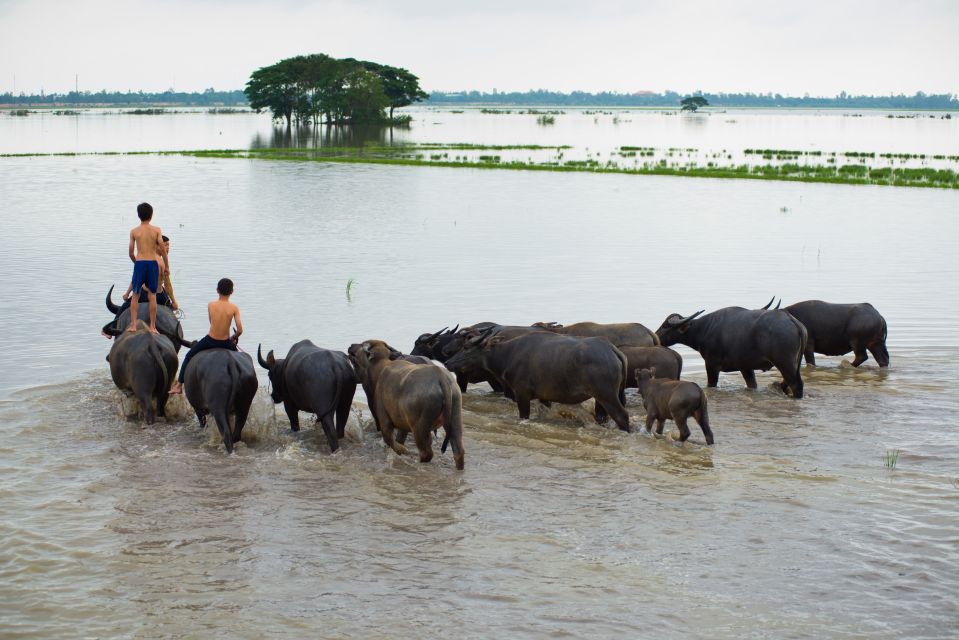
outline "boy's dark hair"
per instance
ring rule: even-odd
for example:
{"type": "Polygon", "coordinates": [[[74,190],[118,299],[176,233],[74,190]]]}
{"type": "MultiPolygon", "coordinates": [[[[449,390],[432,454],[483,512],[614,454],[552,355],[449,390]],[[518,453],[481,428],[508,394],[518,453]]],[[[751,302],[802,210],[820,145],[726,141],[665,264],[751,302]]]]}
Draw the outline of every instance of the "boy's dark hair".
{"type": "Polygon", "coordinates": [[[137,212],[138,216],[141,221],[148,221],[152,219],[153,213],[153,209],[151,205],[145,202],[137,205],[137,212]]]}
{"type": "Polygon", "coordinates": [[[218,281],[217,286],[217,290],[218,294],[227,296],[232,294],[234,290],[234,285],[233,281],[227,278],[223,278],[218,281]]]}
{"type": "Polygon", "coordinates": [[[162,241],[165,242],[169,242],[169,237],[165,235],[162,235],[162,241]]]}

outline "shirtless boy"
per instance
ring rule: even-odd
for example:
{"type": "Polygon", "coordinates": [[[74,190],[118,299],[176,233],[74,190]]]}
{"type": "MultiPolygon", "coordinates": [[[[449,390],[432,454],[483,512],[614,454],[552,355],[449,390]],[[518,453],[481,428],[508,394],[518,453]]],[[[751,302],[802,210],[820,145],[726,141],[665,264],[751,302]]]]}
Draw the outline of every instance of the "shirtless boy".
{"type": "Polygon", "coordinates": [[[224,348],[236,351],[238,340],[243,331],[239,308],[229,300],[235,287],[231,279],[223,278],[217,284],[218,299],[208,303],[208,314],[210,322],[210,332],[195,344],[186,355],[178,375],[178,380],[170,389],[169,394],[181,394],[187,365],[191,358],[201,350],[216,348],[224,348]],[[236,327],[234,333],[230,335],[231,326],[234,322],[236,327]]]}
{"type": "MultiPolygon", "coordinates": [[[[147,203],[141,203],[137,208],[137,213],[142,223],[130,231],[129,256],[134,265],[131,290],[138,293],[142,285],[147,287],[150,310],[149,330],[154,333],[158,333],[156,327],[156,297],[159,281],[159,273],[158,258],[162,258],[165,265],[169,268],[169,262],[160,229],[150,224],[153,214],[153,207],[147,203]]],[[[131,322],[128,331],[135,332],[137,326],[139,295],[133,295],[131,301],[131,322]]]]}

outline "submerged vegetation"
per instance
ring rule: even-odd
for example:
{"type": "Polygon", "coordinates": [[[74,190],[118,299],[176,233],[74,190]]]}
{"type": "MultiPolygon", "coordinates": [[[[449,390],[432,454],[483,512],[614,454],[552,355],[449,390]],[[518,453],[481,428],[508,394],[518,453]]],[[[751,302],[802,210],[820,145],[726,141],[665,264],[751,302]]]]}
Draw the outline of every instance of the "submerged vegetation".
{"type": "MultiPolygon", "coordinates": [[[[608,173],[738,179],[792,181],[856,185],[873,185],[902,187],[959,188],[959,173],[954,168],[921,166],[891,166],[895,162],[902,163],[926,157],[921,154],[878,154],[870,152],[831,152],[764,149],[745,149],[744,157],[761,156],[763,163],[737,162],[728,150],[704,153],[695,148],[632,146],[621,146],[604,157],[603,153],[579,150],[567,145],[497,145],[466,143],[412,143],[391,145],[379,143],[362,146],[323,146],[300,148],[276,148],[132,152],[126,155],[184,155],[202,158],[231,158],[288,161],[299,161],[544,171],[608,173]],[[887,162],[890,166],[875,166],[887,162]]],[[[114,151],[96,154],[0,154],[0,157],[96,155],[123,155],[114,151]]],[[[959,160],[956,156],[935,156],[941,162],[959,160]]]]}

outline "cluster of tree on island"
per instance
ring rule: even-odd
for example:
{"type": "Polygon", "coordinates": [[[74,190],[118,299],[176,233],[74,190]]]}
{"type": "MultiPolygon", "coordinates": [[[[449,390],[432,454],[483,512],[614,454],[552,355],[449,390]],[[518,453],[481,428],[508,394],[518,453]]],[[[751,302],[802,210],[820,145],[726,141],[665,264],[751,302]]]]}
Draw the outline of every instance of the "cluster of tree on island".
{"type": "Polygon", "coordinates": [[[324,54],[312,54],[285,59],[253,72],[245,90],[251,108],[257,111],[270,110],[275,120],[285,120],[288,128],[295,122],[300,125],[394,122],[394,109],[412,104],[430,97],[420,88],[417,76],[405,69],[350,58],[336,59],[324,54]]]}

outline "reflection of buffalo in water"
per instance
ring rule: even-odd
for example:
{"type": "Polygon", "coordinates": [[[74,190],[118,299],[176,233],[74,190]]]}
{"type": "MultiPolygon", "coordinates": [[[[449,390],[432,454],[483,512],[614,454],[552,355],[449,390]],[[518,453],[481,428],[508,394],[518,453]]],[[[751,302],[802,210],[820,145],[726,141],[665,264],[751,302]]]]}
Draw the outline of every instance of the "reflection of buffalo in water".
{"type": "Polygon", "coordinates": [[[369,340],[359,344],[352,344],[348,351],[356,366],[357,375],[372,395],[371,408],[385,443],[398,454],[406,454],[406,448],[402,444],[406,433],[412,433],[418,449],[421,463],[429,462],[432,458],[432,433],[438,427],[443,425],[446,435],[442,450],[446,449],[447,442],[452,444],[455,466],[462,471],[464,467],[464,451],[462,441],[461,395],[448,371],[432,364],[418,364],[401,359],[391,360],[391,347],[379,340],[369,340]],[[394,428],[401,433],[399,443],[394,438],[394,428]]]}
{"type": "Polygon", "coordinates": [[[698,351],[705,361],[708,386],[717,387],[720,372],[740,371],[749,389],[757,388],[754,370],[759,369],[765,371],[775,366],[784,377],[780,386],[785,394],[790,390],[797,399],[803,397],[803,384],[800,373],[801,358],[806,346],[807,332],[801,323],[784,310],[746,309],[739,307],[727,307],[699,317],[703,310],[685,318],[676,313],[668,316],[657,331],[663,345],[684,344],[698,351]]]}
{"type": "Polygon", "coordinates": [[[581,337],[600,337],[605,338],[616,347],[629,346],[652,346],[661,344],[656,334],[640,323],[618,323],[604,324],[592,322],[582,322],[570,325],[564,325],[551,322],[538,322],[532,326],[563,335],[581,337]]]}
{"type": "Polygon", "coordinates": [[[268,371],[273,390],[271,396],[275,404],[283,402],[293,431],[299,431],[298,411],[313,412],[321,424],[332,453],[338,449],[338,438],[343,438],[357,384],[354,370],[346,354],[317,347],[309,340],[302,340],[291,347],[286,358],[275,359],[272,349],[264,360],[258,345],[257,356],[259,364],[268,371]]]}
{"type": "MultiPolygon", "coordinates": [[[[169,307],[157,304],[156,326],[159,333],[169,338],[175,351],[179,351],[181,345],[192,346],[194,342],[185,340],[180,322],[169,307]]],[[[115,315],[114,320],[104,326],[102,330],[104,334],[115,337],[121,335],[130,325],[131,312],[129,308],[122,308],[113,303],[111,298],[114,287],[112,285],[106,296],[106,308],[115,315]]],[[[145,305],[138,305],[138,320],[149,323],[149,307],[145,305]]]]}
{"type": "Polygon", "coordinates": [[[494,376],[517,403],[521,419],[529,419],[531,400],[536,399],[546,403],[578,404],[590,398],[595,398],[596,421],[602,424],[610,414],[621,430],[629,431],[629,422],[624,393],[627,361],[622,352],[602,338],[582,338],[557,335],[546,331],[536,331],[507,340],[503,334],[493,334],[491,329],[469,339],[462,350],[446,363],[453,370],[480,368],[494,376]]]}
{"type": "Polygon", "coordinates": [[[685,441],[690,437],[690,431],[687,424],[688,417],[693,417],[699,424],[708,445],[715,444],[709,423],[707,408],[707,397],[698,384],[688,381],[660,379],[655,369],[637,369],[634,373],[647,412],[646,429],[650,433],[653,422],[657,422],[657,434],[662,434],[665,420],[672,419],[680,430],[680,440],[685,441]]]}
{"type": "Polygon", "coordinates": [[[213,415],[228,454],[234,451],[234,443],[239,441],[258,385],[252,359],[248,354],[222,348],[199,351],[190,361],[184,373],[184,394],[195,411],[201,426],[206,426],[206,415],[213,415]],[[229,415],[234,416],[234,425],[231,432],[229,415]]]}
{"type": "Polygon", "coordinates": [[[172,343],[166,336],[152,334],[142,322],[140,328],[136,333],[125,332],[116,339],[106,359],[110,364],[111,375],[118,388],[134,396],[139,402],[147,424],[153,424],[156,416],[164,417],[169,388],[175,377],[178,366],[178,359],[172,343]]]}
{"type": "Polygon", "coordinates": [[[886,348],[887,326],[885,320],[870,303],[850,304],[835,304],[812,299],[788,306],[785,310],[800,321],[809,333],[804,355],[807,364],[815,365],[815,353],[831,356],[843,356],[851,351],[855,353],[855,359],[852,364],[857,367],[868,359],[867,350],[872,353],[880,367],[889,367],[889,354],[886,348]]]}

